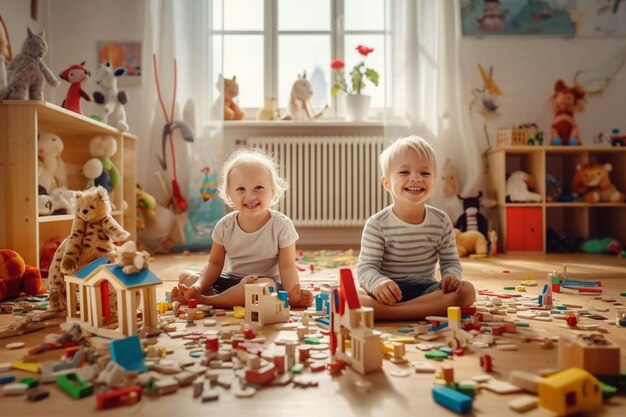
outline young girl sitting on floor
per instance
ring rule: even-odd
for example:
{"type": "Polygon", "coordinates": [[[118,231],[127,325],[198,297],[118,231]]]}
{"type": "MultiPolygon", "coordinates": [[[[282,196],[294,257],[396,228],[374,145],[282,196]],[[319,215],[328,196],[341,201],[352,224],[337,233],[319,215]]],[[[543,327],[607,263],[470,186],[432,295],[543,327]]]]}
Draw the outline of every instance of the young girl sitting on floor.
{"type": "Polygon", "coordinates": [[[283,214],[270,208],[278,203],[288,186],[285,180],[279,177],[276,163],[268,156],[258,150],[242,149],[237,151],[224,163],[223,182],[219,189],[221,198],[235,210],[225,216],[216,224],[212,236],[213,242],[208,263],[199,274],[186,271],[179,276],[179,285],[172,290],[172,301],[186,302],[192,298],[201,303],[220,308],[228,308],[245,304],[245,284],[254,282],[257,276],[271,278],[277,283],[277,288],[288,291],[288,301],[291,307],[310,307],[313,297],[310,291],[301,289],[295,261],[296,255],[295,243],[299,237],[290,219],[283,214]]]}

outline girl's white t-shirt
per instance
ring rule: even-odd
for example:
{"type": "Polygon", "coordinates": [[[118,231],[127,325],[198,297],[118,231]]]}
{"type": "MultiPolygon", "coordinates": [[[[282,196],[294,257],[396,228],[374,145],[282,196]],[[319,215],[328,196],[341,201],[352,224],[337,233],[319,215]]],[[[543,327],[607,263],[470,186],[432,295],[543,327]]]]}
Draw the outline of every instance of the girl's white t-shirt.
{"type": "Polygon", "coordinates": [[[291,220],[282,213],[270,209],[271,218],[265,225],[255,232],[249,233],[242,230],[237,221],[238,211],[231,212],[218,221],[212,233],[212,238],[215,243],[224,246],[226,253],[225,265],[223,271],[230,274],[238,276],[254,275],[271,278],[280,283],[278,263],[279,249],[287,247],[296,242],[299,237],[291,220]]]}

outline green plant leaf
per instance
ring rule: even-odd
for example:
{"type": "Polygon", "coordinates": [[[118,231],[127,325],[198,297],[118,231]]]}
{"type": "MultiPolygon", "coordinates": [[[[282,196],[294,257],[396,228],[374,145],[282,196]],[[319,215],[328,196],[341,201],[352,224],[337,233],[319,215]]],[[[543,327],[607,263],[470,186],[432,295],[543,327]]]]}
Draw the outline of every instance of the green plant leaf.
{"type": "Polygon", "coordinates": [[[367,68],[365,72],[365,76],[376,86],[380,85],[379,84],[379,74],[375,70],[367,68]]]}
{"type": "Polygon", "coordinates": [[[337,96],[338,92],[342,89],[340,85],[338,84],[334,84],[331,89],[332,96],[335,97],[337,96]]]}

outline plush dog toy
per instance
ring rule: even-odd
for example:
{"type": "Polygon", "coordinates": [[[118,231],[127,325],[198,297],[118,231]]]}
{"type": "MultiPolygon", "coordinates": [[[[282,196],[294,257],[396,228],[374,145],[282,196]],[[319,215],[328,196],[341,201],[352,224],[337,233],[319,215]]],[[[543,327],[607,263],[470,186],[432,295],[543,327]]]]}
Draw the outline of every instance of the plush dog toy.
{"type": "Polygon", "coordinates": [[[585,92],[580,86],[568,87],[563,80],[558,80],[555,85],[553,94],[551,100],[553,111],[555,115],[551,127],[551,145],[581,145],[579,129],[574,119],[574,113],[584,111],[584,102],[585,92]]]}
{"type": "Polygon", "coordinates": [[[507,198],[509,202],[541,202],[542,198],[541,195],[535,192],[529,191],[529,188],[535,188],[536,181],[535,177],[522,171],[514,171],[509,177],[506,182],[507,198]]]}
{"type": "Polygon", "coordinates": [[[624,202],[626,198],[624,193],[619,191],[611,181],[609,175],[613,167],[610,163],[601,164],[595,163],[590,163],[576,166],[578,170],[573,179],[572,184],[572,192],[583,194],[584,201],[588,203],[607,202],[624,202]]]}
{"type": "Polygon", "coordinates": [[[32,295],[43,294],[45,291],[40,273],[38,269],[32,266],[27,266],[22,258],[17,252],[7,249],[0,249],[0,300],[16,297],[23,292],[32,295]]]}
{"type": "Polygon", "coordinates": [[[459,257],[467,256],[473,254],[484,256],[487,255],[487,251],[488,247],[487,240],[483,234],[476,230],[462,232],[458,229],[454,228],[457,250],[459,257]]]}

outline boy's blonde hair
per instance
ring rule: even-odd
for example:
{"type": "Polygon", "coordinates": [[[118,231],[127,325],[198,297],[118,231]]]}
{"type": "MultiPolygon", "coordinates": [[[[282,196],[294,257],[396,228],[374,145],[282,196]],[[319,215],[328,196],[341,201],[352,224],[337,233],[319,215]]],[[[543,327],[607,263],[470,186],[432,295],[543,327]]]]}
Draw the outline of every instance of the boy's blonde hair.
{"type": "Polygon", "coordinates": [[[399,138],[394,141],[380,154],[379,159],[382,175],[386,177],[389,175],[389,165],[391,160],[398,156],[403,155],[410,149],[415,150],[419,156],[427,160],[432,166],[434,171],[436,172],[436,159],[434,151],[430,144],[424,139],[415,135],[399,138]]]}
{"type": "Polygon", "coordinates": [[[278,204],[284,193],[288,188],[288,184],[286,180],[279,176],[277,162],[270,156],[258,149],[246,148],[241,148],[232,153],[228,159],[224,164],[223,169],[223,175],[221,184],[218,188],[220,196],[229,207],[235,207],[227,192],[229,181],[229,177],[232,170],[238,166],[250,164],[256,164],[265,167],[269,173],[271,177],[272,184],[275,190],[275,194],[270,203],[272,207],[278,204]]]}

